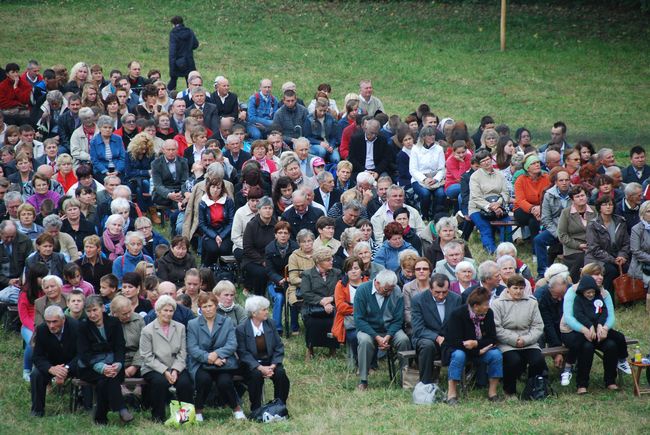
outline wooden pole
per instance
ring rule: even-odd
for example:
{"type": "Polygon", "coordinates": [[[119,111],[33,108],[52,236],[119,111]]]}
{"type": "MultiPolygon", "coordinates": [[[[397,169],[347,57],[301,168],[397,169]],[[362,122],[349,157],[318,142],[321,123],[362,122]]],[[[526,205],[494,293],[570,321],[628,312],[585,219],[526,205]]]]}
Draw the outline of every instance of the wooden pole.
{"type": "Polygon", "coordinates": [[[500,47],[501,51],[505,51],[506,43],[506,0],[501,0],[501,5],[500,28],[500,47]]]}

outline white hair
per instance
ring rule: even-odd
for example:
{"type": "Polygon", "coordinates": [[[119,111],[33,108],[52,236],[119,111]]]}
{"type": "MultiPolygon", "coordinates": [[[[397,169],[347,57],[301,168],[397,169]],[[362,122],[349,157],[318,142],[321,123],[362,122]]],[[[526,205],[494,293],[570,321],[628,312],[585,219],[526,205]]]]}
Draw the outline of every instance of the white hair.
{"type": "Polygon", "coordinates": [[[158,313],[166,306],[171,305],[174,311],[176,310],[177,306],[175,299],[168,295],[161,295],[156,301],[155,305],[155,309],[156,313],[158,313]]]}
{"type": "Polygon", "coordinates": [[[125,242],[128,243],[134,237],[139,239],[143,244],[143,246],[146,242],[145,236],[139,231],[130,231],[126,234],[125,238],[125,242]]]}
{"type": "Polygon", "coordinates": [[[507,254],[512,253],[516,256],[517,256],[517,250],[514,244],[510,242],[501,242],[497,247],[495,253],[496,257],[498,258],[502,256],[507,254]]]}
{"type": "Polygon", "coordinates": [[[384,269],[376,274],[374,281],[380,285],[384,285],[395,286],[398,280],[396,274],[392,270],[384,269]]]}
{"type": "Polygon", "coordinates": [[[43,285],[47,282],[53,281],[60,289],[63,285],[63,281],[59,276],[55,275],[47,275],[41,279],[41,285],[43,285]]]}
{"type": "Polygon", "coordinates": [[[499,257],[496,262],[499,268],[501,268],[508,263],[512,263],[516,268],[516,262],[515,258],[509,255],[504,255],[500,257],[499,257]]]}
{"type": "Polygon", "coordinates": [[[111,213],[116,214],[122,211],[130,211],[130,206],[129,201],[123,198],[118,198],[113,200],[112,199],[110,207],[111,209],[111,213]]]}
{"type": "Polygon", "coordinates": [[[476,275],[476,269],[473,264],[469,261],[467,261],[463,260],[457,264],[455,270],[456,274],[463,271],[470,270],[472,271],[473,275],[476,275]]]}
{"type": "Polygon", "coordinates": [[[266,298],[262,296],[251,296],[246,299],[245,304],[245,310],[250,318],[257,312],[270,306],[270,301],[266,298]]]}
{"type": "Polygon", "coordinates": [[[375,182],[374,177],[367,172],[359,172],[361,173],[357,174],[356,180],[357,184],[366,183],[370,184],[370,185],[374,186],[375,182]]]}
{"type": "Polygon", "coordinates": [[[110,225],[111,224],[115,221],[119,219],[121,222],[120,226],[124,224],[124,219],[121,215],[117,214],[113,214],[109,216],[106,221],[106,226],[110,225]]]}
{"type": "Polygon", "coordinates": [[[642,185],[636,182],[630,182],[625,186],[624,191],[626,197],[630,196],[639,192],[643,190],[643,189],[642,185]]]}
{"type": "Polygon", "coordinates": [[[53,317],[57,317],[61,319],[65,319],[65,315],[63,310],[60,306],[56,305],[50,305],[45,309],[44,314],[44,318],[53,317]]]}
{"type": "Polygon", "coordinates": [[[499,266],[495,261],[487,260],[480,264],[478,268],[478,279],[482,282],[491,277],[495,273],[499,270],[499,266]]]}

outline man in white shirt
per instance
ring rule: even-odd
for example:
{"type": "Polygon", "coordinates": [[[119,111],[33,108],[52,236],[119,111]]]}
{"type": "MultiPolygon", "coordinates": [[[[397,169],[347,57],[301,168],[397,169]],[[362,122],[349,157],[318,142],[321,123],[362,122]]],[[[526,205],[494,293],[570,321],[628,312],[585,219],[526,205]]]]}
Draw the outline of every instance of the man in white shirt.
{"type": "Polygon", "coordinates": [[[374,116],[378,112],[385,112],[383,104],[377,97],[373,96],[373,91],[372,82],[369,80],[360,80],[359,103],[359,108],[365,110],[369,115],[374,116]]]}
{"type": "Polygon", "coordinates": [[[373,227],[373,231],[376,243],[382,243],[384,238],[384,228],[386,224],[394,220],[393,212],[399,208],[404,207],[408,209],[410,214],[409,221],[409,225],[417,234],[421,238],[432,241],[431,231],[427,231],[420,214],[416,209],[404,203],[404,191],[402,187],[393,184],[388,190],[386,203],[383,204],[371,218],[371,223],[373,227]]]}

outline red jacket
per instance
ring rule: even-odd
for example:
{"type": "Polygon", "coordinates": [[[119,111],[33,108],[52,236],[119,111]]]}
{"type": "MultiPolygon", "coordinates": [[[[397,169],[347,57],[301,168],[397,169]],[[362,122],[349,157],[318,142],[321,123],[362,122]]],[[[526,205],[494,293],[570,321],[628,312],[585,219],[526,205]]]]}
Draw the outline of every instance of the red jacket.
{"type": "Polygon", "coordinates": [[[20,79],[16,88],[13,87],[14,81],[8,76],[4,81],[0,82],[0,110],[5,110],[15,108],[22,105],[25,106],[29,106],[32,88],[28,81],[24,79],[20,79]]]}
{"type": "Polygon", "coordinates": [[[351,138],[357,127],[355,122],[351,122],[348,126],[343,129],[342,134],[341,143],[339,147],[339,153],[342,159],[347,159],[349,152],[349,143],[351,138]]]}
{"type": "Polygon", "coordinates": [[[471,161],[472,153],[468,151],[465,155],[464,161],[462,162],[458,161],[453,155],[449,155],[446,160],[446,167],[445,190],[450,186],[454,184],[459,184],[462,175],[469,169],[471,165],[471,161]]]}

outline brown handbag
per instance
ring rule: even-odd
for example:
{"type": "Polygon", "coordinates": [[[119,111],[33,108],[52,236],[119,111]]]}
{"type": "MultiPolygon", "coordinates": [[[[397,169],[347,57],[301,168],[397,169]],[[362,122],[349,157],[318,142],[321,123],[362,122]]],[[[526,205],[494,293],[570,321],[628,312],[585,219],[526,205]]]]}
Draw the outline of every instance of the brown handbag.
{"type": "Polygon", "coordinates": [[[616,296],[618,302],[624,304],[637,301],[646,300],[646,291],[644,285],[643,280],[637,279],[627,274],[623,273],[622,266],[619,264],[619,276],[613,280],[613,284],[616,296]]]}

